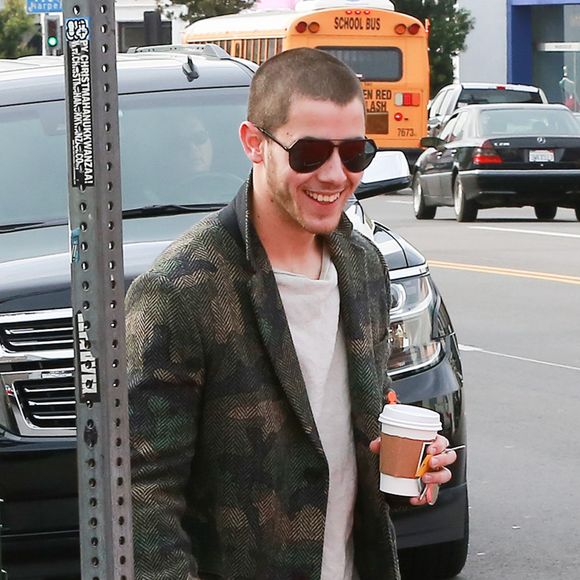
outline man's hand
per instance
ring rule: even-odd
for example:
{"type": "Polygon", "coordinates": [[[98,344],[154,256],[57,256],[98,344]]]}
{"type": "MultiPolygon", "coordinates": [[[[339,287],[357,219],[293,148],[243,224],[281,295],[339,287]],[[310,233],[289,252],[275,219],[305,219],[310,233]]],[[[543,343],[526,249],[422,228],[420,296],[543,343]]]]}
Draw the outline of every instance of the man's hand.
{"type": "MultiPolygon", "coordinates": [[[[411,505],[417,506],[424,505],[428,503],[433,504],[437,496],[438,486],[451,480],[451,473],[446,467],[456,461],[457,457],[455,450],[446,450],[450,442],[444,437],[438,434],[436,438],[428,448],[427,453],[432,456],[429,462],[429,470],[421,477],[422,481],[427,487],[427,493],[420,497],[410,498],[411,505]]],[[[378,454],[380,453],[380,437],[370,443],[369,447],[372,452],[378,454]]]]}

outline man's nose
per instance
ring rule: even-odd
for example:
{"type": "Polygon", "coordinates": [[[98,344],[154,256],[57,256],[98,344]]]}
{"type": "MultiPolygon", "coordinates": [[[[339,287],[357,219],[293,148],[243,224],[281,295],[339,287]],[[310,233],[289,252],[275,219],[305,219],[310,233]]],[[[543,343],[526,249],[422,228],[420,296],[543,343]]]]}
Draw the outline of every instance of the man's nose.
{"type": "Polygon", "coordinates": [[[319,179],[330,182],[343,182],[346,176],[344,166],[340,158],[339,149],[335,147],[330,157],[321,167],[318,174],[319,179]]]}

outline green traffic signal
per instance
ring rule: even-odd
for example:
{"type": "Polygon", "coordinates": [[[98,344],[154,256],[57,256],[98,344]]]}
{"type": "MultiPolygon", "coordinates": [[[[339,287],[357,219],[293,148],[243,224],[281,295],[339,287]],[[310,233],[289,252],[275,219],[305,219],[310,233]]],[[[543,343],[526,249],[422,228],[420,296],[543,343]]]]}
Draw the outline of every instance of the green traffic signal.
{"type": "Polygon", "coordinates": [[[46,43],[49,48],[54,48],[58,47],[59,43],[59,39],[60,19],[57,17],[51,16],[47,17],[46,24],[46,43]]]}

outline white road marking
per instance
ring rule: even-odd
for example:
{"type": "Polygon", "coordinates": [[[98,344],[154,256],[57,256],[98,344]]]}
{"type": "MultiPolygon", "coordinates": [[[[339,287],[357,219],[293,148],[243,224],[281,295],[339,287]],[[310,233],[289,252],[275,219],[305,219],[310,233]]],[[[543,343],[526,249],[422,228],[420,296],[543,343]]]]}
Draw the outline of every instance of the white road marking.
{"type": "Polygon", "coordinates": [[[537,235],[549,236],[556,237],[573,238],[580,239],[580,234],[564,233],[558,232],[554,232],[535,230],[520,229],[514,228],[508,228],[485,226],[469,226],[469,229],[473,229],[495,231],[500,231],[514,233],[519,233],[537,235]]]}
{"type": "Polygon", "coordinates": [[[390,199],[386,200],[387,203],[408,205],[412,205],[413,203],[412,201],[402,200],[396,200],[390,199]]]}
{"type": "Polygon", "coordinates": [[[459,350],[466,352],[478,352],[491,355],[537,364],[570,370],[580,371],[580,367],[555,363],[534,359],[490,351],[480,348],[472,346],[459,344],[459,350]]]}

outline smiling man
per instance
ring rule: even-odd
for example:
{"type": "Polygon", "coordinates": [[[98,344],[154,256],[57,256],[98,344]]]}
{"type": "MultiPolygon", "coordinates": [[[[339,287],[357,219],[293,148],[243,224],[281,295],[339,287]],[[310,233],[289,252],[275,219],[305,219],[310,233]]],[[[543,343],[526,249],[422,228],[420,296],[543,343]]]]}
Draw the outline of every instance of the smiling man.
{"type": "MultiPolygon", "coordinates": [[[[247,121],[240,128],[241,142],[253,168],[248,181],[228,207],[202,221],[173,244],[129,289],[127,307],[136,575],[139,580],[233,579],[258,580],[399,580],[394,531],[385,498],[380,492],[377,455],[378,419],[390,382],[387,376],[389,305],[388,275],[381,254],[373,244],[354,230],[342,210],[377,151],[375,144],[365,138],[365,112],[360,83],[350,69],[330,55],[312,48],[287,51],[263,63],[252,81],[247,121]]],[[[449,481],[453,450],[431,460],[438,470],[428,473],[425,480],[435,484],[449,481]]],[[[447,441],[439,436],[430,449],[436,456],[446,448],[447,441]]]]}

